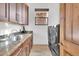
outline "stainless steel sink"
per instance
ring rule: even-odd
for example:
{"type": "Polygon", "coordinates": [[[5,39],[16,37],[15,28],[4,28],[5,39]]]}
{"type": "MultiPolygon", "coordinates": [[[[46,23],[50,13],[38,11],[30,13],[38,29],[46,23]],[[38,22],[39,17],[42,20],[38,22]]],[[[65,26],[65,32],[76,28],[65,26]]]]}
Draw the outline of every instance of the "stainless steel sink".
{"type": "Polygon", "coordinates": [[[14,44],[15,44],[20,41],[23,37],[25,35],[21,34],[11,34],[8,36],[0,36],[0,47],[7,46],[13,43],[14,44]]]}
{"type": "Polygon", "coordinates": [[[9,40],[14,41],[20,40],[20,39],[19,35],[10,34],[12,35],[9,36],[9,40]]]}
{"type": "Polygon", "coordinates": [[[4,42],[0,42],[0,47],[7,46],[12,42],[6,41],[2,41],[4,42]]]}
{"type": "Polygon", "coordinates": [[[0,38],[0,42],[2,42],[8,40],[8,36],[6,35],[1,35],[0,38]]]}

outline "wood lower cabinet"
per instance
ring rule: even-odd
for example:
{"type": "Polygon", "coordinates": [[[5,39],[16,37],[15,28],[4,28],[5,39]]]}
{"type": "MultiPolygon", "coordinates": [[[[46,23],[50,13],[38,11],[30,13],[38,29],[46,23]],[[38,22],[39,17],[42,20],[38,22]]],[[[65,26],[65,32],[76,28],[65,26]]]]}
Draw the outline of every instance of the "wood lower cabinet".
{"type": "Polygon", "coordinates": [[[25,42],[20,45],[11,55],[12,56],[29,56],[32,46],[32,36],[28,38],[27,38],[25,42]]]}
{"type": "Polygon", "coordinates": [[[74,43],[79,45],[79,3],[75,4],[74,3],[72,8],[73,10],[73,41],[74,43]]]}
{"type": "Polygon", "coordinates": [[[22,45],[16,49],[11,55],[12,56],[19,56],[23,55],[23,47],[22,49],[23,46],[22,45]]]}
{"type": "Polygon", "coordinates": [[[78,13],[79,9],[79,4],[77,4],[71,3],[73,4],[68,3],[66,4],[61,4],[60,7],[60,55],[69,56],[79,56],[79,35],[78,37],[79,33],[79,11],[78,13]],[[62,36],[62,34],[63,34],[63,35],[62,36]]]}
{"type": "Polygon", "coordinates": [[[31,49],[32,48],[30,48],[32,43],[31,39],[32,41],[32,37],[29,37],[23,44],[23,46],[25,49],[27,57],[30,53],[31,49]]]}
{"type": "Polygon", "coordinates": [[[66,21],[65,19],[65,39],[71,41],[72,41],[72,4],[68,4],[70,3],[66,4],[65,5],[66,11],[65,15],[66,13],[65,17],[66,21]]]}

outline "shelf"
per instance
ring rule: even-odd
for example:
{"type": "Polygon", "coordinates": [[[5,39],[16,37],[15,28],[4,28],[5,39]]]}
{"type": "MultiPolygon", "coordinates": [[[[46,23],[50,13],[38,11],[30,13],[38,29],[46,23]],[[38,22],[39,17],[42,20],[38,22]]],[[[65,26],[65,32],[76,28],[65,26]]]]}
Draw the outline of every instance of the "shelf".
{"type": "Polygon", "coordinates": [[[47,8],[36,8],[35,11],[49,11],[49,9],[47,8]]]}

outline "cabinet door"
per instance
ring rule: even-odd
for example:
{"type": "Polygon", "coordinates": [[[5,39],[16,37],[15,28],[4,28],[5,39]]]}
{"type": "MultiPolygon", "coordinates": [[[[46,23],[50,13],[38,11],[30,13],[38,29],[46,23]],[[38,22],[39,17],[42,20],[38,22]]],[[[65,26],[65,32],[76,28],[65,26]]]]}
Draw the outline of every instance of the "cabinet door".
{"type": "Polygon", "coordinates": [[[28,24],[28,16],[27,18],[28,14],[28,8],[25,4],[21,3],[17,3],[16,7],[17,6],[16,8],[18,9],[16,9],[17,13],[17,17],[16,17],[19,24],[28,24]]]}
{"type": "Polygon", "coordinates": [[[70,3],[66,4],[65,9],[66,7],[65,12],[66,12],[65,19],[65,39],[71,41],[72,41],[72,4],[68,4],[70,3]]]}
{"type": "Polygon", "coordinates": [[[23,48],[25,48],[25,53],[27,57],[29,54],[29,49],[30,51],[29,46],[29,40],[31,39],[27,39],[23,44],[23,48]]]}
{"type": "Polygon", "coordinates": [[[28,23],[28,9],[27,5],[23,4],[22,5],[22,15],[23,13],[22,17],[23,21],[22,23],[27,25],[28,23]]]}
{"type": "Polygon", "coordinates": [[[60,42],[61,44],[60,44],[60,55],[65,55],[66,56],[66,55],[70,55],[68,53],[70,53],[70,51],[69,50],[70,48],[66,47],[68,44],[65,43],[67,41],[67,42],[71,42],[72,41],[72,4],[62,4],[60,5],[61,6],[61,9],[60,10],[61,13],[60,13],[60,42]],[[66,50],[66,49],[68,49],[66,50]],[[69,52],[67,53],[67,52],[69,52]],[[65,48],[65,49],[64,49],[65,48]],[[68,50],[68,51],[67,50],[68,50]],[[67,51],[67,52],[66,51],[67,51]]]}
{"type": "Polygon", "coordinates": [[[16,56],[22,56],[23,55],[22,52],[22,48],[20,48],[15,55],[16,56]]]}
{"type": "Polygon", "coordinates": [[[16,19],[16,3],[10,3],[9,6],[10,10],[10,14],[9,18],[11,22],[17,22],[16,19]]]}
{"type": "Polygon", "coordinates": [[[1,19],[7,21],[8,21],[8,4],[6,3],[0,3],[0,21],[1,19]]]}
{"type": "Polygon", "coordinates": [[[29,17],[29,7],[27,6],[25,6],[25,24],[28,25],[29,17]]]}
{"type": "Polygon", "coordinates": [[[65,4],[60,4],[60,44],[61,42],[60,47],[60,55],[64,55],[63,51],[64,53],[63,46],[61,45],[64,41],[64,30],[65,24],[64,26],[65,21],[64,23],[65,19],[65,4]]]}
{"type": "Polygon", "coordinates": [[[22,4],[22,21],[23,19],[22,24],[25,24],[25,6],[26,5],[22,4]]]}
{"type": "Polygon", "coordinates": [[[21,47],[23,48],[19,48],[21,49],[17,52],[16,56],[26,56],[26,52],[25,48],[21,47]]]}
{"type": "MultiPolygon", "coordinates": [[[[63,27],[65,31],[64,33],[65,35],[64,36],[64,40],[61,35],[60,39],[62,43],[61,46],[60,45],[61,50],[60,48],[60,53],[63,55],[71,55],[78,56],[79,54],[79,50],[78,52],[79,48],[79,44],[78,46],[79,42],[79,35],[78,37],[79,33],[79,11],[78,13],[79,9],[79,4],[65,4],[66,6],[65,7],[64,13],[65,12],[64,18],[65,16],[64,21],[65,23],[64,24],[60,23],[60,26],[61,24],[66,26],[63,27]],[[61,51],[62,48],[63,51],[61,51]],[[63,41],[64,42],[62,42],[62,41],[63,41]],[[65,50],[65,51],[64,52],[64,50],[65,50]]],[[[63,28],[61,26],[59,27],[63,28]]],[[[60,35],[62,34],[61,32],[60,35]]]]}
{"type": "Polygon", "coordinates": [[[25,55],[25,50],[23,46],[24,45],[19,46],[11,55],[12,56],[25,56],[26,54],[25,55]]]}
{"type": "Polygon", "coordinates": [[[16,8],[17,17],[16,18],[19,24],[22,24],[22,3],[17,3],[16,6],[17,10],[16,8]]]}
{"type": "Polygon", "coordinates": [[[72,8],[73,12],[73,42],[77,44],[79,44],[79,4],[73,4],[73,10],[72,8]]]}
{"type": "Polygon", "coordinates": [[[28,7],[24,4],[22,4],[22,24],[28,24],[28,18],[27,20],[28,12],[28,7]]]}
{"type": "Polygon", "coordinates": [[[65,24],[64,26],[65,20],[65,4],[60,4],[60,40],[61,38],[60,42],[62,43],[64,39],[64,30],[65,24]]]}

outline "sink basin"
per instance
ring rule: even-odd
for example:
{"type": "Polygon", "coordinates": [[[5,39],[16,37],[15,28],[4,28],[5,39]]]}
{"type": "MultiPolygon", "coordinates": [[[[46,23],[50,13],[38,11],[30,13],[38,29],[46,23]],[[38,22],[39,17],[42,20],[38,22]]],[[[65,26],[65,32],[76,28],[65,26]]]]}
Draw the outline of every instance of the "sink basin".
{"type": "Polygon", "coordinates": [[[32,31],[27,31],[23,32],[18,32],[8,35],[10,36],[4,35],[0,36],[0,42],[11,40],[9,41],[15,41],[19,40],[23,38],[24,34],[32,33],[32,31]]]}
{"type": "Polygon", "coordinates": [[[9,37],[10,42],[11,41],[15,41],[20,40],[20,36],[15,34],[11,34],[9,37]]]}
{"type": "Polygon", "coordinates": [[[8,36],[7,35],[3,35],[1,36],[0,37],[0,42],[2,42],[8,40],[8,36]]]}
{"type": "Polygon", "coordinates": [[[7,38],[2,38],[1,40],[0,38],[0,42],[2,42],[8,40],[7,38]]]}
{"type": "Polygon", "coordinates": [[[7,46],[11,43],[8,41],[2,41],[4,42],[0,42],[0,47],[7,46]]]}
{"type": "Polygon", "coordinates": [[[19,39],[22,39],[24,35],[22,34],[20,34],[18,35],[19,39]]]}

